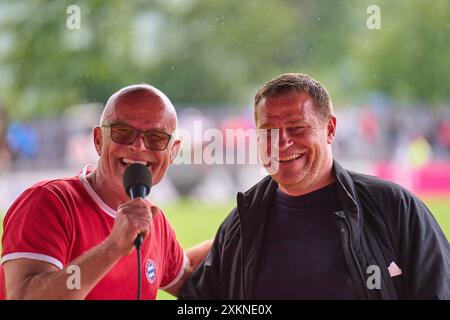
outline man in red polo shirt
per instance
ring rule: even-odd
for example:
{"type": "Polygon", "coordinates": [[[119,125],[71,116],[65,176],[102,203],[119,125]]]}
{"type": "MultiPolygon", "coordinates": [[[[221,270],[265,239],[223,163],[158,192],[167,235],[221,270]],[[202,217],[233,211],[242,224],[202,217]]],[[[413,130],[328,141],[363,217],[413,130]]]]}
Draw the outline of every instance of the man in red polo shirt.
{"type": "Polygon", "coordinates": [[[123,89],[111,96],[105,107],[99,125],[94,128],[94,142],[99,158],[96,168],[87,166],[75,177],[39,182],[24,192],[9,209],[4,221],[2,262],[5,278],[6,296],[10,299],[136,299],[138,290],[137,259],[133,243],[138,234],[143,234],[141,269],[141,295],[143,299],[155,299],[158,288],[176,295],[186,279],[207,253],[210,247],[209,241],[184,252],[176,239],[175,234],[164,214],[149,201],[141,198],[130,200],[124,190],[122,180],[125,169],[130,163],[142,163],[151,171],[154,185],[160,182],[178,153],[180,142],[173,134],[177,126],[176,112],[170,100],[159,90],[148,85],[135,85],[123,89]],[[78,283],[72,281],[74,276],[79,276],[78,283]]]}

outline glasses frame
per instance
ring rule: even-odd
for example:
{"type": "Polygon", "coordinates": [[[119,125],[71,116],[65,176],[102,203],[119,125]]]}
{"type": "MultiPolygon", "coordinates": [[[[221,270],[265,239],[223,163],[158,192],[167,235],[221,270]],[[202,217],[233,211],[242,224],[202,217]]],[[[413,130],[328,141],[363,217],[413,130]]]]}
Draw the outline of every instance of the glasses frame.
{"type": "Polygon", "coordinates": [[[173,135],[167,133],[163,131],[153,129],[147,130],[144,131],[129,125],[125,123],[117,122],[112,122],[110,123],[106,123],[102,125],[99,126],[102,128],[110,128],[111,130],[116,126],[122,126],[127,127],[133,129],[135,133],[135,137],[132,142],[128,143],[123,143],[115,140],[113,137],[112,131],[110,131],[111,137],[111,139],[115,142],[119,144],[126,145],[133,145],[138,137],[142,137],[143,139],[144,144],[147,149],[157,151],[162,151],[166,149],[172,139],[173,135]],[[168,137],[167,141],[163,149],[152,148],[148,146],[145,139],[145,134],[148,133],[155,133],[162,134],[168,137]]]}

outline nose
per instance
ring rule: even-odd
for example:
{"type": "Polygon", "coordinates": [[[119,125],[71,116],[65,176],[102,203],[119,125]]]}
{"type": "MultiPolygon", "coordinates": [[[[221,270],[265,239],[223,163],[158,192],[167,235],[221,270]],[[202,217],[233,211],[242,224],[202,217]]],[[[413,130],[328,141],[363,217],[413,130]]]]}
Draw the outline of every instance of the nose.
{"type": "Polygon", "coordinates": [[[142,152],[148,149],[145,146],[145,145],[142,134],[140,135],[139,135],[131,146],[130,146],[133,151],[138,152],[142,152]]]}
{"type": "Polygon", "coordinates": [[[280,151],[286,150],[288,148],[293,144],[293,142],[289,134],[286,129],[282,128],[281,127],[278,131],[279,134],[278,145],[280,151]]]}

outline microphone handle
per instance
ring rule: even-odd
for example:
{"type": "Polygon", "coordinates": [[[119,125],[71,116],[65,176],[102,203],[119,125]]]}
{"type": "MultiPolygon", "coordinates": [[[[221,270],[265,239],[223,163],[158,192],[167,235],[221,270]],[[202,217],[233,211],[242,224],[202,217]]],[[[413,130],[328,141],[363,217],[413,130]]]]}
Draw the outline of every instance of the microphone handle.
{"type": "MultiPolygon", "coordinates": [[[[148,193],[148,187],[144,185],[139,184],[135,185],[132,185],[129,189],[129,194],[131,199],[136,199],[134,198],[140,197],[144,199],[148,193]]],[[[143,241],[143,237],[140,233],[136,238],[134,242],[134,245],[138,251],[141,247],[143,241]]]]}
{"type": "Polygon", "coordinates": [[[135,184],[137,185],[132,185],[129,189],[129,195],[131,199],[134,199],[140,197],[144,199],[148,195],[149,191],[147,187],[147,186],[140,184],[135,184]]]}
{"type": "Polygon", "coordinates": [[[142,234],[138,234],[138,235],[135,240],[134,243],[135,246],[138,251],[141,247],[143,241],[143,237],[142,234]]]}

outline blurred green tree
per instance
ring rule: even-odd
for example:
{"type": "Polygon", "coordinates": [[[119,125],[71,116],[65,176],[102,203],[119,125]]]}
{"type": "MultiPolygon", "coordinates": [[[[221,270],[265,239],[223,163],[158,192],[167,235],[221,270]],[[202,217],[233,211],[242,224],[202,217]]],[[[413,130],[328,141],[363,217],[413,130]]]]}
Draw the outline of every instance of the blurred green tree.
{"type": "Polygon", "coordinates": [[[450,2],[441,0],[431,2],[421,1],[397,0],[399,1],[375,1],[380,3],[382,19],[382,29],[378,31],[363,30],[355,36],[349,54],[359,65],[361,85],[362,90],[377,90],[406,103],[413,104],[424,104],[431,107],[449,103],[450,99],[450,2]]]}
{"type": "Polygon", "coordinates": [[[121,87],[133,83],[148,82],[162,89],[177,103],[214,106],[248,104],[256,89],[264,82],[280,73],[298,71],[308,73],[320,80],[328,87],[337,104],[364,98],[368,92],[377,91],[392,97],[434,105],[450,101],[449,79],[450,63],[450,3],[446,0],[436,0],[430,3],[419,0],[336,1],[280,0],[229,0],[225,1],[193,0],[121,1],[117,0],[65,1],[42,0],[38,1],[2,0],[0,4],[0,99],[7,105],[12,117],[24,118],[61,112],[70,105],[86,102],[104,102],[111,93],[121,87]],[[381,30],[370,30],[366,27],[367,7],[372,4],[380,5],[381,13],[381,30]],[[68,5],[79,5],[81,12],[81,29],[70,30],[66,25],[68,5]]]}

